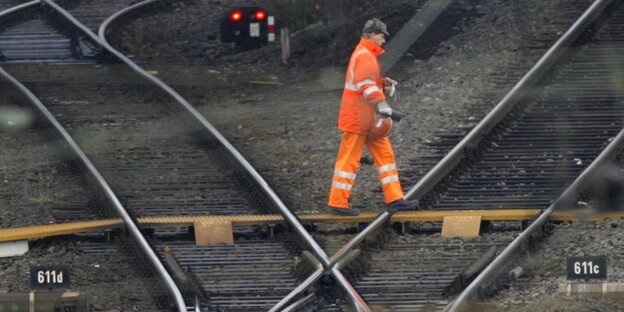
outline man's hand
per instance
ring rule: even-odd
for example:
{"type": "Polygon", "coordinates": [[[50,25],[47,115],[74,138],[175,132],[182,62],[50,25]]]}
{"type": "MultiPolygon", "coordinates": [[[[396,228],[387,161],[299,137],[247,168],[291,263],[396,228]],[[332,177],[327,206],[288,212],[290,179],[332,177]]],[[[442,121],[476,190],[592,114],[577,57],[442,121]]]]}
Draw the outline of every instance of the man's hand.
{"type": "Polygon", "coordinates": [[[388,104],[384,101],[380,102],[379,102],[376,107],[376,111],[381,115],[387,116],[391,116],[392,114],[392,110],[388,104]]]}
{"type": "Polygon", "coordinates": [[[385,77],[384,80],[384,86],[394,86],[398,85],[398,82],[388,77],[385,77]]]}
{"type": "Polygon", "coordinates": [[[396,111],[395,111],[384,101],[382,101],[377,104],[376,108],[376,112],[384,117],[389,117],[394,121],[399,122],[404,116],[404,114],[400,112],[396,111]]]}

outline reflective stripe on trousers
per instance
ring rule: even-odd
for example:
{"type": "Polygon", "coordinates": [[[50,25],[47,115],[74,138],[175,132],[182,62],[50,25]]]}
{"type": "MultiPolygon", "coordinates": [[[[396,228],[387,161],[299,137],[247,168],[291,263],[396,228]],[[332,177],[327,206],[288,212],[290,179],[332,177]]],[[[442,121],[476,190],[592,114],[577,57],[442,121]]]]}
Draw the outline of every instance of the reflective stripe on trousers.
{"type": "Polygon", "coordinates": [[[389,203],[399,199],[403,198],[403,192],[398,177],[398,171],[396,167],[394,154],[392,148],[389,138],[385,137],[380,139],[368,141],[367,136],[349,132],[344,132],[341,142],[336,162],[329,199],[329,206],[340,208],[349,208],[349,200],[359,167],[364,145],[366,145],[375,162],[377,168],[382,189],[384,193],[385,202],[389,203]]]}

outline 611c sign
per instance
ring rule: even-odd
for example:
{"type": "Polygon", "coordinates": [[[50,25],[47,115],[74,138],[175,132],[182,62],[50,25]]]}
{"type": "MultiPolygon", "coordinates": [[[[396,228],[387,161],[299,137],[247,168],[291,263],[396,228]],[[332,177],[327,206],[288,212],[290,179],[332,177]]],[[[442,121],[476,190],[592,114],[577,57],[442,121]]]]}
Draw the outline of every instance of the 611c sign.
{"type": "Polygon", "coordinates": [[[592,278],[599,279],[605,279],[607,276],[607,256],[588,256],[586,257],[567,257],[567,279],[588,279],[592,278]]]}
{"type": "Polygon", "coordinates": [[[63,288],[68,287],[70,282],[69,267],[65,266],[37,266],[35,267],[31,267],[31,275],[30,273],[31,287],[34,288],[63,288]]]}

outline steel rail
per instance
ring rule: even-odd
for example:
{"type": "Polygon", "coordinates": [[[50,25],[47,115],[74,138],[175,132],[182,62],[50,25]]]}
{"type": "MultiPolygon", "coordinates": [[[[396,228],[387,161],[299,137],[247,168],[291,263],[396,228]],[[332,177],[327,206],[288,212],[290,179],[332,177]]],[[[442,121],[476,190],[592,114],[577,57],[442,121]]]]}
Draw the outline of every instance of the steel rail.
{"type": "MultiPolygon", "coordinates": [[[[118,18],[135,10],[155,3],[161,0],[146,0],[128,7],[112,15],[103,22],[98,29],[99,43],[108,51],[132,68],[137,74],[158,86],[162,90],[167,93],[186,109],[212,136],[218,140],[249,174],[271,202],[280,212],[286,221],[294,228],[296,233],[301,237],[321,263],[325,271],[329,271],[339,284],[346,291],[350,303],[356,310],[365,312],[370,310],[366,303],[340,271],[333,268],[337,261],[332,261],[325,252],[304,227],[298,218],[282,201],[259,173],[255,169],[231,144],[213,125],[209,123],[203,115],[199,112],[179,94],[159,79],[147,72],[123,54],[111,46],[106,39],[107,28],[118,18]]],[[[282,301],[270,311],[282,308],[282,301]]],[[[292,296],[286,296],[290,298],[294,298],[298,292],[292,296]]],[[[87,28],[84,32],[90,32],[87,28]]],[[[317,277],[316,271],[313,275],[317,277]]],[[[314,281],[319,280],[315,277],[314,281]]]]}
{"type": "MultiPolygon", "coordinates": [[[[468,150],[477,146],[486,135],[512,110],[528,89],[544,74],[578,37],[582,31],[579,27],[585,27],[595,19],[611,0],[596,0],[562,37],[558,40],[499,102],[453,149],[418,181],[405,195],[405,199],[420,199],[451,171],[466,155],[468,150]]],[[[348,242],[333,256],[330,264],[334,264],[346,255],[354,248],[361,243],[370,235],[386,224],[392,214],[386,211],[379,214],[372,223],[348,242]]]]}
{"type": "MultiPolygon", "coordinates": [[[[166,284],[170,289],[176,299],[179,311],[186,311],[186,306],[180,292],[162,264],[152,250],[134,222],[117,197],[108,183],[71,136],[39,99],[26,87],[1,67],[0,68],[0,76],[5,80],[10,83],[33,104],[39,113],[46,119],[69,146],[71,151],[76,159],[79,159],[87,174],[96,181],[100,189],[99,190],[114,208],[116,212],[123,221],[130,235],[135,241],[153,266],[160,274],[166,284]]],[[[0,19],[25,9],[31,8],[43,2],[40,0],[35,0],[15,6],[0,12],[0,19]]]]}
{"type": "Polygon", "coordinates": [[[302,293],[308,289],[312,286],[318,281],[319,281],[324,274],[325,268],[321,265],[301,283],[287,295],[283,298],[268,311],[273,312],[281,311],[285,310],[289,302],[295,299],[298,295],[302,293]]]}
{"type": "Polygon", "coordinates": [[[485,118],[480,121],[459,143],[406,193],[406,198],[420,198],[433,187],[452,170],[459,161],[465,157],[468,150],[475,147],[480,143],[482,138],[489,133],[491,129],[499,123],[527,92],[530,87],[548,70],[576,39],[581,33],[602,11],[612,0],[596,0],[585,12],[557,41],[514,86],[488,114],[485,118]]]}
{"type": "Polygon", "coordinates": [[[523,245],[531,236],[535,232],[545,224],[554,211],[571,203],[575,203],[576,196],[587,188],[587,184],[593,177],[597,173],[601,172],[624,148],[624,127],[618,134],[601,153],[575,180],[550,207],[546,210],[524,231],[502,251],[500,255],[491,262],[475,279],[450,305],[447,311],[464,311],[469,309],[469,305],[468,300],[476,295],[479,289],[486,283],[497,277],[505,266],[513,258],[523,245]]]}
{"type": "Polygon", "coordinates": [[[62,126],[45,106],[33,93],[0,66],[0,76],[5,80],[15,86],[20,93],[22,93],[51,124],[56,131],[66,142],[75,156],[82,164],[86,168],[86,172],[98,183],[100,190],[115,209],[115,211],[123,221],[132,238],[133,238],[148,259],[149,264],[154,265],[156,270],[160,272],[161,276],[168,287],[174,287],[169,291],[174,291],[176,296],[176,301],[181,300],[181,303],[184,308],[179,311],[186,311],[186,306],[183,301],[182,296],[164,267],[152,250],[136,225],[121,203],[108,183],[71,136],[62,126]],[[153,263],[152,258],[157,262],[153,263]]]}
{"type": "MultiPolygon", "coordinates": [[[[590,7],[572,26],[538,61],[488,114],[485,118],[480,121],[459,143],[406,193],[405,199],[419,199],[449,173],[460,160],[464,157],[467,150],[478,145],[483,137],[488,134],[490,130],[504,118],[526,92],[555,62],[558,57],[566,51],[566,47],[573,43],[582,31],[579,27],[585,27],[595,19],[611,0],[597,0],[590,7]]],[[[383,225],[392,215],[387,212],[381,212],[369,226],[341,248],[331,259],[335,261],[345,256],[350,250],[358,245],[369,235],[383,225]]]]}
{"type": "Polygon", "coordinates": [[[282,310],[282,312],[295,312],[302,308],[304,306],[313,301],[315,298],[314,294],[309,294],[301,299],[282,310]]]}
{"type": "Polygon", "coordinates": [[[291,212],[272,189],[260,174],[250,164],[213,125],[209,123],[203,115],[199,112],[179,94],[166,84],[154,76],[148,73],[131,60],[111,46],[106,39],[106,29],[114,20],[130,11],[153,3],[161,0],[148,0],[136,4],[120,11],[111,16],[100,25],[98,42],[108,51],[113,54],[133,69],[139,75],[158,86],[159,88],[167,93],[192,114],[194,118],[214,136],[252,177],[273,203],[280,211],[288,222],[293,225],[297,225],[295,230],[304,238],[314,253],[319,254],[325,254],[321,247],[316,243],[312,237],[301,224],[296,215],[291,212]]]}
{"type": "MultiPolygon", "coordinates": [[[[85,168],[87,173],[98,183],[100,190],[112,206],[117,214],[123,221],[131,237],[139,247],[149,263],[156,271],[173,297],[179,311],[187,311],[186,305],[180,292],[173,280],[162,264],[141,233],[137,225],[125,209],[116,195],[108,183],[90,160],[67,131],[62,126],[45,106],[34,94],[2,68],[0,68],[0,75],[9,82],[13,84],[16,88],[34,104],[37,109],[52,125],[56,131],[68,144],[72,152],[85,168]]],[[[20,10],[40,3],[44,3],[54,8],[58,7],[53,1],[43,0],[38,0],[20,5],[20,10]]],[[[4,16],[4,13],[16,13],[16,9],[9,9],[0,13],[0,17],[4,16]]]]}
{"type": "MultiPolygon", "coordinates": [[[[498,276],[509,261],[518,254],[521,248],[526,241],[547,222],[555,210],[575,202],[576,196],[587,188],[588,181],[591,181],[594,175],[600,172],[624,149],[624,127],[618,134],[596,158],[572,183],[551,206],[543,212],[534,222],[505,248],[502,253],[491,262],[470,284],[466,289],[459,294],[457,298],[450,303],[445,311],[466,311],[470,309],[469,300],[478,294],[478,290],[498,276]]],[[[606,7],[612,1],[608,0],[597,0],[590,7],[573,25],[563,36],[578,36],[606,7]]]]}
{"type": "Polygon", "coordinates": [[[8,8],[0,12],[0,18],[1,18],[5,17],[22,10],[24,9],[31,8],[40,3],[42,1],[40,0],[34,0],[29,2],[28,2],[8,8]]]}

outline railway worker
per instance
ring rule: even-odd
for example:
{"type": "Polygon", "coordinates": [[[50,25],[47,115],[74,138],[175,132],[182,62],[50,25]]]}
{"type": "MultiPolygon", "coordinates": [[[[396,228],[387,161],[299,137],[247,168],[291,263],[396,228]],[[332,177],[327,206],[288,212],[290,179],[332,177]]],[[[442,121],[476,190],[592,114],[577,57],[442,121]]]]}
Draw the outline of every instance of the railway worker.
{"type": "Polygon", "coordinates": [[[356,216],[360,212],[350,207],[349,200],[359,167],[364,145],[368,148],[377,169],[386,204],[390,212],[415,209],[416,203],[403,199],[404,194],[401,187],[395,162],[395,158],[391,142],[387,136],[376,137],[370,136],[376,114],[392,115],[392,108],[387,104],[384,92],[384,87],[394,87],[398,82],[388,77],[382,77],[378,57],[385,51],[381,48],[389,35],[386,24],[378,19],[370,19],[365,23],[360,41],[351,56],[347,70],[344,88],[338,120],[338,127],[343,133],[335,165],[335,169],[331,186],[328,205],[331,213],[342,216],[356,216]]]}

